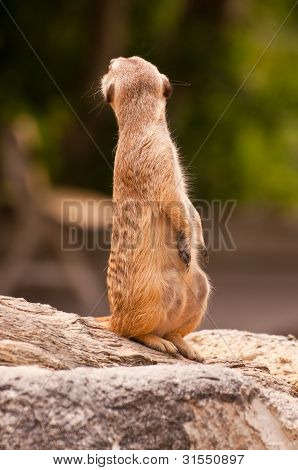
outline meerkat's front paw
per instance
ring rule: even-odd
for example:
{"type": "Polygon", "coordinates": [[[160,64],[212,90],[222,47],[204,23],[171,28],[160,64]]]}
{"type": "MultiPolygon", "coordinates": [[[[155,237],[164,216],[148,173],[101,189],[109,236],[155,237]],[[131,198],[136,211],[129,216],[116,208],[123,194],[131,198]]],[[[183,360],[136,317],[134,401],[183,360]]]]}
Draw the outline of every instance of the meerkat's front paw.
{"type": "Polygon", "coordinates": [[[205,245],[200,245],[199,248],[199,263],[200,261],[205,265],[203,266],[207,266],[209,262],[209,255],[208,250],[205,245]]]}
{"type": "Polygon", "coordinates": [[[178,237],[178,247],[179,255],[182,260],[186,266],[186,267],[188,271],[191,261],[191,248],[190,244],[185,235],[183,232],[179,232],[178,237]]]}

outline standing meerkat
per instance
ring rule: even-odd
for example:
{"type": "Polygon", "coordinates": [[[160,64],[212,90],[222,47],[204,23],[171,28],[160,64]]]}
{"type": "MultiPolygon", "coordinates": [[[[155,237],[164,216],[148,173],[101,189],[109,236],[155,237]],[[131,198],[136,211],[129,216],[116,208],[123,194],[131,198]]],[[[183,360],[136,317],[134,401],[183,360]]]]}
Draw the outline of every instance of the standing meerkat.
{"type": "Polygon", "coordinates": [[[199,263],[199,253],[207,255],[203,237],[200,216],[189,200],[177,150],[171,138],[166,121],[166,99],[171,95],[171,87],[168,79],[152,64],[139,57],[121,58],[111,60],[108,73],[102,78],[102,93],[115,112],[119,129],[119,137],[114,166],[113,199],[114,206],[111,250],[108,267],[107,282],[111,316],[97,319],[111,330],[125,337],[132,338],[149,347],[164,352],[179,353],[190,359],[201,360],[199,352],[182,338],[200,324],[207,306],[209,291],[209,282],[199,263]]]}

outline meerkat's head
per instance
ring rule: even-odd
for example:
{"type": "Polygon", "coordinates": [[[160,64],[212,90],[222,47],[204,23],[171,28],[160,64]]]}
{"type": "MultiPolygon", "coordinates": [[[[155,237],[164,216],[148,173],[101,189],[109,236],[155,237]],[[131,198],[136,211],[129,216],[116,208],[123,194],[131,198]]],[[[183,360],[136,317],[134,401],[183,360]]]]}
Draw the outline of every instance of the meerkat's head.
{"type": "Polygon", "coordinates": [[[105,99],[112,107],[117,115],[121,107],[128,106],[133,103],[141,109],[145,110],[148,106],[163,109],[165,108],[165,101],[170,97],[172,90],[170,83],[167,77],[159,72],[156,66],[145,60],[135,56],[128,58],[119,57],[110,61],[108,73],[102,79],[102,92],[105,99]]]}

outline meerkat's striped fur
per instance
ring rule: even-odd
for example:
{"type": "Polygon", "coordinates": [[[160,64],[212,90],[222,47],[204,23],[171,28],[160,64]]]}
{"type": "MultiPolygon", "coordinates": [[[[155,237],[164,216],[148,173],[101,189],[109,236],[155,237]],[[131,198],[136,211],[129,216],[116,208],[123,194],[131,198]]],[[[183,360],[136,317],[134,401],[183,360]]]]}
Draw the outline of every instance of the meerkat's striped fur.
{"type": "Polygon", "coordinates": [[[115,160],[113,190],[114,209],[111,250],[107,279],[111,316],[98,319],[110,329],[128,338],[132,338],[156,350],[172,353],[178,352],[191,359],[200,360],[200,354],[182,338],[199,325],[206,309],[209,292],[209,281],[199,265],[199,252],[206,253],[200,216],[189,200],[177,150],[171,138],[166,121],[166,101],[171,89],[168,79],[155,66],[139,57],[121,58],[111,60],[108,73],[102,78],[102,93],[114,110],[119,128],[119,137],[115,160]]]}

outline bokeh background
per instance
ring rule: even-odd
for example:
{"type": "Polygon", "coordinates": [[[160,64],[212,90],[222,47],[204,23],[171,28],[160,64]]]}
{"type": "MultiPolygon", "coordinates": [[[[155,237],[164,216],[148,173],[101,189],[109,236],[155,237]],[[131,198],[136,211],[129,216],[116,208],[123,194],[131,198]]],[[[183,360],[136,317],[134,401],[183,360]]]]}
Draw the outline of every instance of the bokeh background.
{"type": "MultiPolygon", "coordinates": [[[[298,334],[298,16],[293,0],[154,0],[150,2],[135,0],[29,0],[25,2],[1,0],[0,72],[0,182],[0,293],[51,304],[58,308],[86,315],[106,314],[108,309],[105,283],[108,252],[85,240],[104,240],[109,229],[109,217],[103,216],[102,207],[109,205],[112,188],[113,152],[118,138],[114,116],[98,93],[98,79],[106,70],[110,59],[119,56],[139,55],[154,63],[174,83],[174,93],[167,107],[170,125],[190,178],[193,199],[236,201],[236,207],[227,224],[235,245],[235,250],[214,246],[212,230],[207,231],[210,260],[208,272],[215,288],[203,327],[239,328],[253,331],[283,334],[298,334]],[[75,228],[79,243],[76,249],[62,249],[61,240],[75,228]],[[64,209],[64,200],[78,202],[80,209],[79,220],[64,209]]],[[[209,218],[204,225],[207,229],[213,221],[209,218]]]]}

